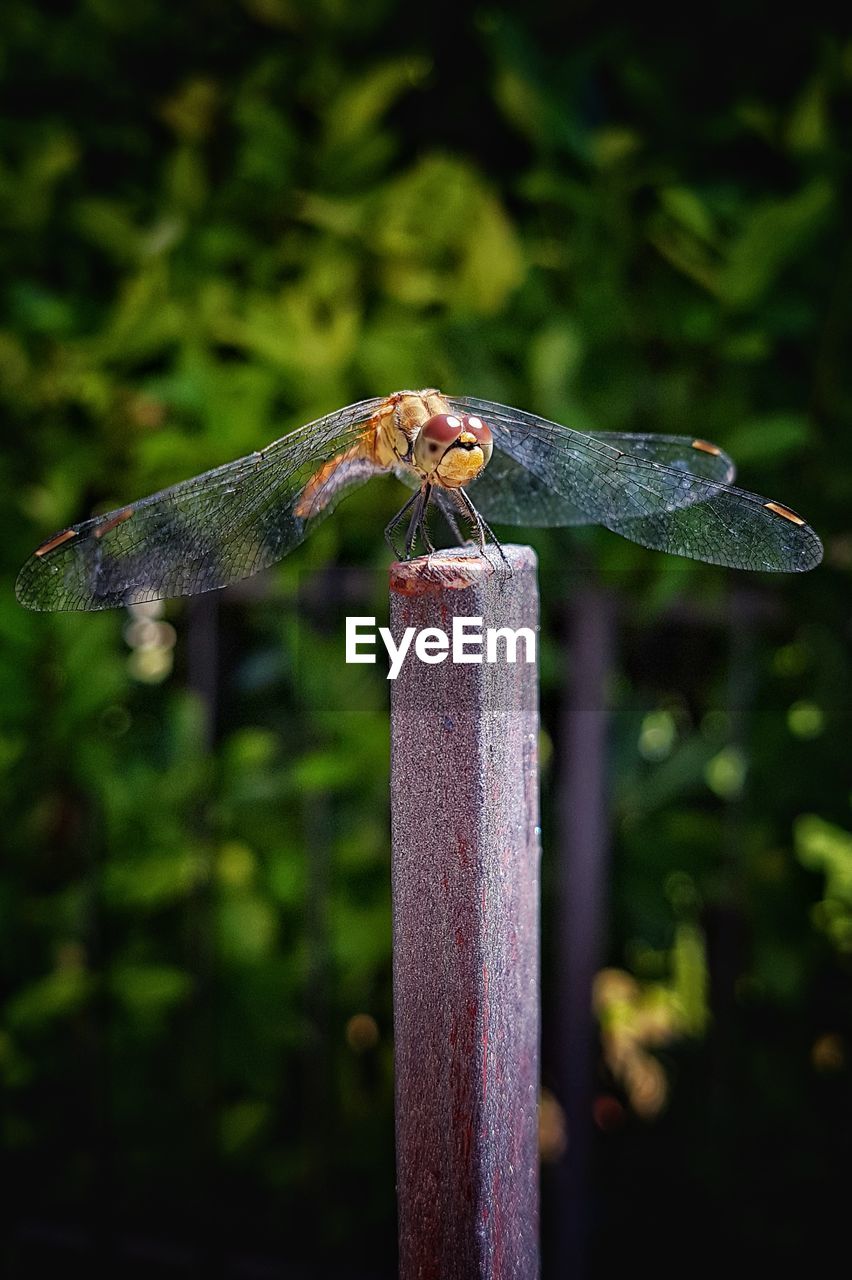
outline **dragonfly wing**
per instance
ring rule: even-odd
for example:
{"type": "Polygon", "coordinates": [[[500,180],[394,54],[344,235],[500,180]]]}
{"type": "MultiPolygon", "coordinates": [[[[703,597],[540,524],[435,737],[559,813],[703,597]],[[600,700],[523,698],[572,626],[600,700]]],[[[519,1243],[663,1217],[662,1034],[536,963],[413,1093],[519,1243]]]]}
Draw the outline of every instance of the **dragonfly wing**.
{"type": "MultiPolygon", "coordinates": [[[[495,446],[532,475],[542,488],[553,490],[564,502],[566,514],[581,513],[584,523],[598,523],[642,545],[707,562],[754,570],[801,571],[813,568],[823,558],[820,540],[806,522],[785,506],[729,485],[723,475],[731,465],[725,455],[694,449],[698,463],[687,471],[670,437],[665,447],[675,450],[664,463],[651,442],[654,437],[640,437],[634,453],[622,447],[631,437],[584,434],[517,409],[480,399],[462,398],[451,402],[461,412],[480,414],[492,429],[495,446]]],[[[491,512],[496,522],[506,517],[491,512]]],[[[474,484],[469,493],[476,503],[474,484]]]]}
{"type": "Polygon", "coordinates": [[[658,434],[594,432],[591,438],[631,456],[695,475],[714,482],[729,485],[733,483],[736,475],[736,468],[732,458],[716,445],[702,439],[686,436],[658,434]]]}
{"type": "Polygon", "coordinates": [[[486,520],[492,522],[531,527],[544,527],[574,525],[593,523],[592,519],[567,497],[555,490],[537,475],[500,448],[500,441],[495,433],[495,450],[488,464],[479,476],[466,487],[471,500],[486,520]]]}
{"type": "Polygon", "coordinates": [[[407,487],[412,490],[419,490],[422,486],[422,482],[420,478],[407,467],[401,466],[393,468],[393,474],[407,487]]]}
{"type": "MultiPolygon", "coordinates": [[[[501,449],[501,439],[496,437],[497,448],[485,470],[467,488],[470,497],[485,518],[493,522],[534,527],[596,524],[596,517],[556,491],[527,468],[501,449]]],[[[732,460],[715,446],[688,437],[670,436],[652,436],[622,433],[595,433],[589,438],[608,445],[622,452],[705,477],[715,482],[730,483],[736,473],[732,460]]]]}
{"type": "Polygon", "coordinates": [[[291,433],[261,451],[202,474],[121,509],[76,524],[46,541],[24,565],[15,586],[20,603],[36,610],[94,610],[211,590],[250,576],[282,558],[303,540],[313,526],[328,514],[342,497],[379,470],[365,459],[352,459],[337,473],[332,470],[320,488],[314,482],[318,468],[329,459],[354,449],[363,435],[364,423],[383,402],[378,398],[348,406],[291,433]],[[309,481],[314,480],[308,508],[300,510],[299,500],[309,481]]]}
{"type": "MultiPolygon", "coordinates": [[[[503,437],[499,430],[495,436],[496,450],[488,466],[478,478],[467,487],[471,499],[487,520],[499,523],[536,527],[598,524],[597,514],[582,508],[563,493],[558,492],[503,449],[503,437]]],[[[674,435],[596,432],[584,437],[623,453],[703,477],[714,482],[730,484],[735,477],[735,467],[731,458],[716,446],[700,439],[674,435]]],[[[471,412],[473,404],[487,419],[492,406],[484,400],[454,399],[449,402],[461,412],[471,412]]]]}

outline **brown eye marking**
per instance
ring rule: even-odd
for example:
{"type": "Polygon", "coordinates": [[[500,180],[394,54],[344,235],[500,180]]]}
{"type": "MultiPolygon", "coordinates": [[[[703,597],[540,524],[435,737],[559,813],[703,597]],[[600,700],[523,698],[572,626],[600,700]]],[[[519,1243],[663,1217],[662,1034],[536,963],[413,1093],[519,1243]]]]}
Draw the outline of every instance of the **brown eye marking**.
{"type": "Polygon", "coordinates": [[[771,501],[764,504],[765,508],[798,526],[804,526],[807,522],[790,509],[777,502],[771,501]]]}
{"type": "Polygon", "coordinates": [[[694,439],[691,446],[693,449],[707,453],[716,456],[720,456],[722,451],[719,447],[709,442],[699,439],[694,439]]]}
{"type": "Polygon", "coordinates": [[[438,414],[426,420],[421,429],[421,438],[427,442],[433,441],[439,444],[448,445],[456,439],[462,427],[462,419],[456,415],[438,414]]]}
{"type": "Polygon", "coordinates": [[[76,530],[68,529],[51,538],[35,551],[35,556],[40,558],[48,554],[69,540],[77,536],[76,530]]]}
{"type": "Polygon", "coordinates": [[[124,522],[132,517],[134,513],[132,508],[125,508],[103,524],[96,527],[93,532],[95,537],[99,539],[118,525],[124,522]]]}

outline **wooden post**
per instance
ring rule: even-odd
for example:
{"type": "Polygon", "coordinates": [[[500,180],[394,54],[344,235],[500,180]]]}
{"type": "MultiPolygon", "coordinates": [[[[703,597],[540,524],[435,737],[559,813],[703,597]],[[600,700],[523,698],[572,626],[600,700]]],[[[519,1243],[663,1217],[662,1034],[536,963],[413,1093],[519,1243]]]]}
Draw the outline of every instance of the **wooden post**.
{"type": "MultiPolygon", "coordinates": [[[[538,1165],[537,1132],[539,1018],[538,961],[538,908],[537,664],[527,664],[523,639],[511,664],[501,643],[498,663],[424,663],[411,650],[392,686],[392,854],[397,1167],[401,1280],[531,1280],[538,1275],[538,1165]]],[[[480,618],[479,632],[487,628],[530,628],[538,640],[536,560],[530,547],[505,547],[512,573],[467,548],[391,566],[391,631],[398,645],[406,628],[438,627],[452,638],[454,618],[480,618]]]]}

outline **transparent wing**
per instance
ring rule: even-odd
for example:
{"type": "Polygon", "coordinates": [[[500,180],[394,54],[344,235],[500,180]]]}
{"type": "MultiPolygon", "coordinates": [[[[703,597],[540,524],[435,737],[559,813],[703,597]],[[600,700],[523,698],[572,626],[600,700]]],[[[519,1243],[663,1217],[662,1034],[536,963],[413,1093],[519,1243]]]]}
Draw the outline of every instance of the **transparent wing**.
{"type": "Polygon", "coordinates": [[[328,514],[342,497],[380,470],[366,460],[356,459],[330,474],[302,511],[297,508],[306,485],[323,462],[353,447],[363,435],[364,423],[384,401],[376,398],[345,407],[281,438],[262,450],[188,480],[118,510],[80,522],[47,540],[23,566],[15,586],[18,599],[26,607],[39,610],[94,610],[205,591],[248,577],[283,557],[303,540],[312,527],[328,514]]]}
{"type": "MultiPolygon", "coordinates": [[[[529,527],[547,527],[597,523],[597,518],[583,510],[500,449],[498,441],[498,450],[480,476],[466,488],[479,511],[487,520],[529,527]]],[[[701,476],[716,482],[731,483],[735,474],[735,467],[731,458],[716,446],[705,441],[682,436],[600,432],[590,434],[588,438],[624,452],[701,476]]],[[[398,467],[394,473],[411,490],[420,487],[420,481],[408,468],[398,467]]],[[[469,401],[451,397],[451,405],[465,412],[469,401]]]]}
{"type": "MultiPolygon", "coordinates": [[[[482,515],[499,523],[516,509],[504,494],[518,485],[519,505],[543,500],[547,490],[556,495],[546,509],[549,516],[582,516],[581,523],[598,523],[642,545],[699,560],[740,568],[775,571],[808,571],[822,559],[821,541],[804,520],[782,504],[728,485],[722,471],[732,464],[724,455],[692,449],[699,461],[687,470],[673,437],[591,435],[580,433],[523,411],[481,399],[464,397],[450,400],[457,411],[480,414],[492,429],[496,450],[508,456],[515,467],[506,466],[502,488],[497,479],[483,495],[482,515]],[[521,481],[520,472],[530,473],[531,481],[521,481]],[[659,450],[651,441],[663,439],[659,450]]],[[[479,506],[476,486],[482,484],[497,456],[497,452],[482,477],[469,487],[470,498],[479,506]]],[[[519,512],[511,523],[533,523],[519,512]]]]}
{"type": "MultiPolygon", "coordinates": [[[[555,490],[507,453],[501,451],[502,443],[498,437],[497,449],[485,470],[467,489],[471,499],[487,520],[532,527],[542,527],[591,524],[598,522],[597,516],[583,509],[569,498],[555,490]]],[[[688,437],[618,433],[592,433],[588,439],[632,456],[665,465],[679,472],[689,472],[716,483],[730,483],[736,473],[731,458],[715,446],[688,437]]]]}

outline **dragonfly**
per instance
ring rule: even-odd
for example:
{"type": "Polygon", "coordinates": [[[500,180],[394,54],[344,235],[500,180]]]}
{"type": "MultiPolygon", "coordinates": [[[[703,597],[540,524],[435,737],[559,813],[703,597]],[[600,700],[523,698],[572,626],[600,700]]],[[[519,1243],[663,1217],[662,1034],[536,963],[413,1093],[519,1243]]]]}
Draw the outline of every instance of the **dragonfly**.
{"type": "Polygon", "coordinates": [[[447,396],[432,388],[369,399],[343,407],[293,431],[260,450],[117,509],[76,523],[46,539],[23,566],[15,586],[19,602],[33,610],[97,610],[205,592],[253,575],[293,551],[345,496],[379,474],[394,474],[414,491],[384,532],[397,558],[410,558],[418,542],[432,553],[428,514],[436,507],[460,541],[465,526],[484,555],[492,524],[529,527],[599,525],[645,547],[719,565],[758,571],[802,572],[813,569],[822,560],[822,543],[807,521],[786,505],[733,486],[735,464],[719,446],[700,438],[674,435],[578,431],[532,413],[481,398],[447,396]]]}

